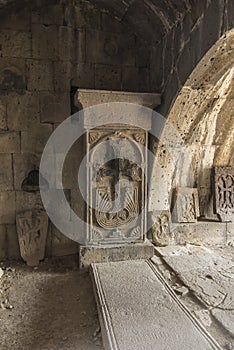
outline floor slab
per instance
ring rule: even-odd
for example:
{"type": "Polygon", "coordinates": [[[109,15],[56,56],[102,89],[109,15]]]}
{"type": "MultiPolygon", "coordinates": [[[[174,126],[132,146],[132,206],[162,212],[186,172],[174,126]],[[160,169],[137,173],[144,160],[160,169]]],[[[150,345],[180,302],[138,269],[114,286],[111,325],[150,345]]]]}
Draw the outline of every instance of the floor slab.
{"type": "Polygon", "coordinates": [[[156,248],[157,251],[184,284],[193,292],[195,296],[203,302],[211,313],[230,334],[234,337],[234,250],[232,247],[220,248],[216,248],[198,247],[190,245],[188,245],[181,247],[177,246],[161,248],[156,248]]]}
{"type": "Polygon", "coordinates": [[[91,268],[102,331],[104,346],[106,350],[156,350],[154,349],[167,350],[171,349],[178,350],[200,350],[221,349],[218,345],[204,328],[190,313],[179,300],[151,261],[147,260],[139,260],[114,263],[93,264],[91,268]]]}

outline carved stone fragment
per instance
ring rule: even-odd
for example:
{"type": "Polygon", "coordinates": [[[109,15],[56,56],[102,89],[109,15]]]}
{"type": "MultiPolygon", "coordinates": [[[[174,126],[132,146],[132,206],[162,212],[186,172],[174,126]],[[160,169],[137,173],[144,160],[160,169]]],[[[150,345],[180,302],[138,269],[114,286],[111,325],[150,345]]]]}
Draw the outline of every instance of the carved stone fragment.
{"type": "Polygon", "coordinates": [[[176,192],[175,199],[175,204],[173,212],[173,219],[175,222],[184,223],[191,223],[196,222],[198,217],[200,216],[199,203],[198,194],[198,190],[194,188],[178,188],[176,192]]]}
{"type": "Polygon", "coordinates": [[[222,221],[227,222],[229,221],[234,222],[234,167],[216,167],[214,172],[215,200],[215,211],[219,216],[222,221]]]}
{"type": "Polygon", "coordinates": [[[20,252],[23,259],[29,266],[37,266],[40,261],[44,259],[46,240],[48,229],[48,217],[45,212],[41,211],[26,211],[26,212],[18,214],[16,218],[17,231],[20,248],[20,252]]]}
{"type": "Polygon", "coordinates": [[[156,212],[154,213],[152,218],[153,222],[153,225],[151,229],[152,233],[152,239],[153,243],[157,246],[165,246],[169,245],[170,241],[170,220],[171,222],[170,216],[170,212],[168,211],[162,211],[160,212],[156,212]]]}

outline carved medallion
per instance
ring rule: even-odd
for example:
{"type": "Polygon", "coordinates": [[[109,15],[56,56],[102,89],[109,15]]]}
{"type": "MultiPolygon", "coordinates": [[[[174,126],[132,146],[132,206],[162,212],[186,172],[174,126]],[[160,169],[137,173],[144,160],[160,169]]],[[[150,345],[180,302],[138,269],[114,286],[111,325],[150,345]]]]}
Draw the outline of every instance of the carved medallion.
{"type": "Polygon", "coordinates": [[[218,215],[222,221],[226,222],[230,221],[234,221],[234,167],[215,167],[215,177],[214,181],[215,187],[215,210],[218,215]]]}

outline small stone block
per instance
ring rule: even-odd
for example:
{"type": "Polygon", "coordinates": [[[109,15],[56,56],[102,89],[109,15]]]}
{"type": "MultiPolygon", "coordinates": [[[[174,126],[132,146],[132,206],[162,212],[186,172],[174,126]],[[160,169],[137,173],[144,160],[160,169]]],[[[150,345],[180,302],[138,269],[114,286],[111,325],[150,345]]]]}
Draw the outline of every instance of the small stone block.
{"type": "Polygon", "coordinates": [[[87,268],[93,263],[113,262],[130,260],[147,259],[151,258],[154,254],[154,246],[148,241],[142,243],[120,245],[104,246],[100,247],[94,246],[79,246],[79,268],[87,268]]]}

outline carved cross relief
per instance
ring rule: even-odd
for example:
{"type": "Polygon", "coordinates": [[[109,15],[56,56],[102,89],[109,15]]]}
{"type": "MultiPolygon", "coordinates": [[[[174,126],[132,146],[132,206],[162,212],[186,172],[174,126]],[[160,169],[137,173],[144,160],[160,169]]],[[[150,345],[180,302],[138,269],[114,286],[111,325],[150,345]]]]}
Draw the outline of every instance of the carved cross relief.
{"type": "Polygon", "coordinates": [[[222,221],[234,221],[234,167],[215,167],[215,177],[214,181],[215,187],[215,209],[217,214],[218,214],[222,221]]]}
{"type": "Polygon", "coordinates": [[[88,132],[89,165],[88,170],[89,176],[90,190],[88,189],[89,200],[88,221],[91,227],[89,234],[89,239],[90,243],[117,243],[126,242],[143,241],[145,229],[146,221],[145,215],[142,213],[145,208],[146,182],[147,171],[146,166],[146,157],[145,146],[147,146],[147,132],[141,129],[131,130],[122,129],[118,129],[92,130],[88,132]]]}

